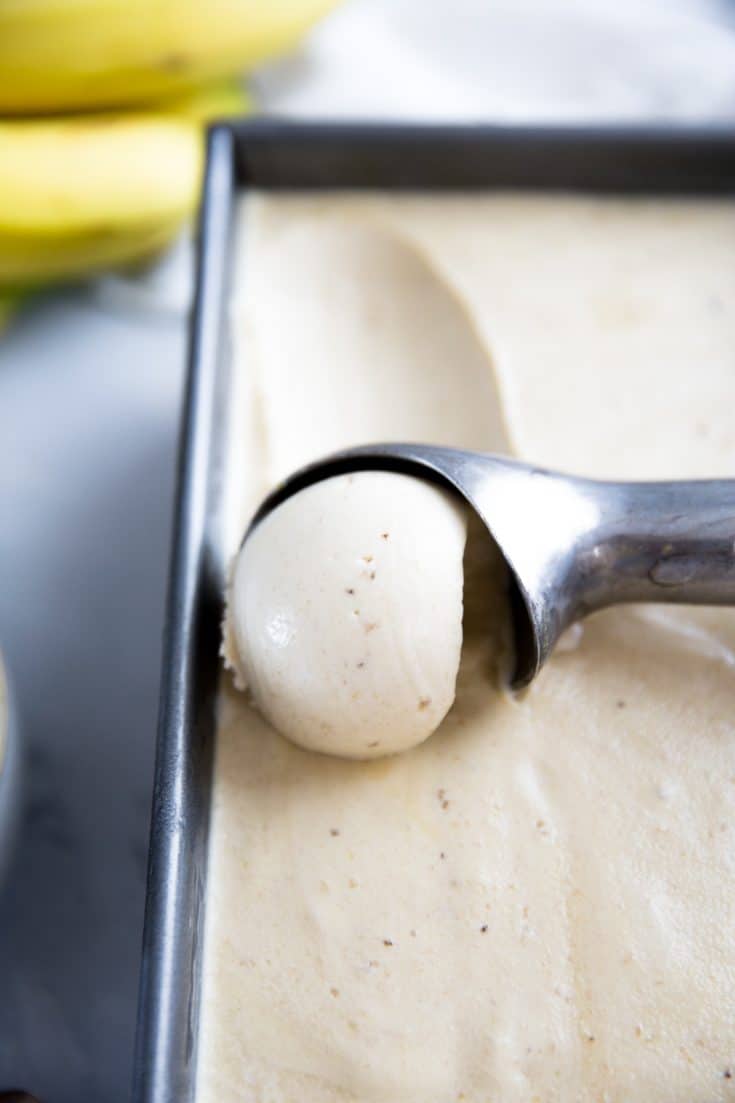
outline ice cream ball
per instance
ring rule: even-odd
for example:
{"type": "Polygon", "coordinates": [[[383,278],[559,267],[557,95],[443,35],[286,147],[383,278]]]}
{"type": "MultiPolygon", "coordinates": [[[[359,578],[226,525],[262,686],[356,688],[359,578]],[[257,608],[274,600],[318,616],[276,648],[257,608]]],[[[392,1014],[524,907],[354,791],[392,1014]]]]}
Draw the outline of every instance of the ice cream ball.
{"type": "Polygon", "coordinates": [[[453,703],[462,644],[463,558],[467,529],[467,508],[447,490],[415,477],[391,472],[363,471],[325,479],[295,494],[276,507],[248,535],[235,561],[228,598],[227,627],[236,674],[262,715],[284,736],[308,750],[359,759],[395,754],[423,743],[437,728],[453,703]]]}

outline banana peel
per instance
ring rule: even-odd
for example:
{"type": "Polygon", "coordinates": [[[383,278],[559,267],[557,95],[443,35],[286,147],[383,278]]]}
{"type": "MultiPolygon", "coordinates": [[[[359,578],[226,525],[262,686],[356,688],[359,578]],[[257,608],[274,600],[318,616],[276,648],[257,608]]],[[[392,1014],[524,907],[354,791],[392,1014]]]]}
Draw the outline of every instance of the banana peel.
{"type": "Polygon", "coordinates": [[[196,89],[291,49],[311,26],[335,5],[336,0],[101,0],[1,0],[0,5],[0,114],[32,114],[144,104],[196,89]]]}
{"type": "Polygon", "coordinates": [[[43,283],[82,276],[149,257],[166,248],[192,214],[198,201],[202,173],[205,125],[213,119],[244,113],[250,101],[238,85],[221,83],[160,102],[151,112],[102,113],[43,119],[0,121],[0,286],[43,283]]]}
{"type": "Polygon", "coordinates": [[[122,230],[165,219],[182,220],[193,208],[201,165],[201,142],[198,124],[173,115],[135,114],[116,117],[76,116],[50,121],[0,122],[0,147],[3,170],[0,174],[0,233],[26,234],[29,238],[122,230]]]}
{"type": "Polygon", "coordinates": [[[81,277],[111,268],[126,265],[161,252],[172,240],[180,228],[181,222],[169,222],[118,232],[111,230],[70,235],[60,238],[20,238],[0,233],[0,286],[22,284],[27,286],[81,277]]]}
{"type": "Polygon", "coordinates": [[[216,120],[232,118],[250,113],[253,108],[252,98],[240,81],[227,81],[191,89],[178,95],[165,98],[152,105],[154,110],[177,114],[206,125],[216,120]]]}

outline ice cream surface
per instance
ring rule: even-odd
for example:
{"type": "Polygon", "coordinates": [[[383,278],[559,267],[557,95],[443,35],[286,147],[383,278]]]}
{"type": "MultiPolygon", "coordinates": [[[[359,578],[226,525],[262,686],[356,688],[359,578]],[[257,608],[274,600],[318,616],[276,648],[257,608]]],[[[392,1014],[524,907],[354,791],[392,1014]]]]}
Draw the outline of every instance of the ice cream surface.
{"type": "MultiPolygon", "coordinates": [[[[470,530],[465,557],[464,636],[455,702],[433,737],[404,754],[360,763],[305,752],[277,734],[223,679],[214,778],[198,1064],[198,1103],[532,1103],[637,1103],[735,1100],[735,621],[732,611],[633,607],[601,612],[556,653],[521,700],[501,691],[493,626],[502,623],[495,552],[470,530]]],[[[730,412],[735,338],[735,203],[722,201],[496,194],[484,196],[254,196],[242,205],[244,263],[234,284],[233,451],[228,471],[228,540],[233,554],[259,496],[291,469],[340,447],[376,440],[415,440],[514,453],[523,459],[590,476],[639,479],[725,476],[734,472],[735,436],[730,412]]]]}
{"type": "Polygon", "coordinates": [[[423,742],[437,728],[453,703],[462,641],[463,556],[466,536],[466,512],[446,491],[410,476],[378,471],[363,471],[331,478],[299,492],[262,521],[244,543],[235,565],[229,605],[240,676],[260,711],[280,733],[307,749],[366,760],[400,752],[423,742]]]}

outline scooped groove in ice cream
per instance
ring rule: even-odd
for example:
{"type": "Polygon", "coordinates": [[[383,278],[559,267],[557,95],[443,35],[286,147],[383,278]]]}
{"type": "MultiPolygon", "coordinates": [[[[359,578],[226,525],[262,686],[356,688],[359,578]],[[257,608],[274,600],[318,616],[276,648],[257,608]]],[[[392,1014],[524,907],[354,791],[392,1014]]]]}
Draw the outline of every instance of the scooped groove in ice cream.
{"type": "Polygon", "coordinates": [[[462,642],[463,557],[467,525],[466,510],[448,493],[417,478],[384,472],[367,471],[331,478],[308,488],[284,502],[253,531],[241,549],[234,569],[228,611],[230,632],[235,646],[234,662],[258,709],[279,732],[307,749],[358,759],[394,754],[420,744],[435,731],[453,703],[462,642]]]}

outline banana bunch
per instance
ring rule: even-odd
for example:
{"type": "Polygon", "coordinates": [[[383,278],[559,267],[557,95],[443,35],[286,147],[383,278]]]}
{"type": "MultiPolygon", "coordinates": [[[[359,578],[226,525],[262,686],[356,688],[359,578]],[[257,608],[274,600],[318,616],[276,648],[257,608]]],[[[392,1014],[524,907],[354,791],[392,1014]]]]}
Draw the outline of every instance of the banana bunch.
{"type": "Polygon", "coordinates": [[[196,207],[202,170],[204,129],[210,120],[247,112],[248,100],[232,76],[244,68],[290,48],[336,0],[0,0],[0,287],[15,287],[77,276],[144,258],[166,247],[196,207]]]}
{"type": "Polygon", "coordinates": [[[78,276],[144,258],[167,246],[196,206],[203,159],[203,125],[209,118],[244,112],[248,101],[237,87],[210,90],[144,111],[75,115],[0,121],[0,285],[25,285],[78,276]]]}

